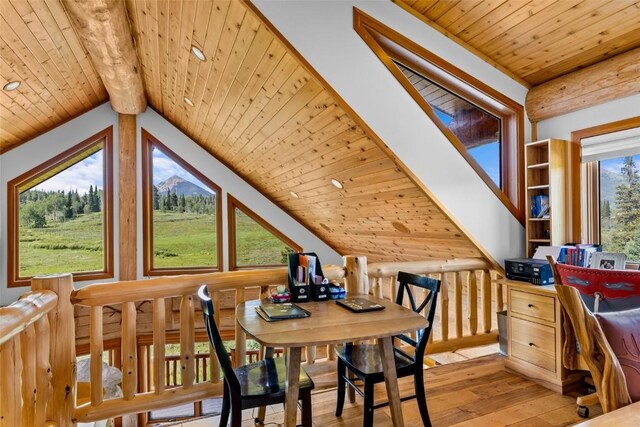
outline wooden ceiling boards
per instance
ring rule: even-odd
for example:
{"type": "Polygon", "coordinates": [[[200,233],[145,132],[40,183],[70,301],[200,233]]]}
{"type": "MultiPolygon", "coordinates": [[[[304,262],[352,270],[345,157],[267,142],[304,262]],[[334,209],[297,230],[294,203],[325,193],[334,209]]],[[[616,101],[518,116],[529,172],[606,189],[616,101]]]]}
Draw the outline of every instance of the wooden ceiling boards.
{"type": "Polygon", "coordinates": [[[145,86],[150,105],[190,137],[342,254],[365,254],[373,261],[484,256],[477,248],[396,163],[338,106],[329,92],[310,74],[257,17],[240,2],[170,2],[166,1],[146,2],[127,0],[126,5],[143,70],[145,86]],[[193,45],[202,50],[207,61],[200,61],[189,51],[193,45]],[[344,188],[340,190],[331,184],[332,178],[340,181],[344,188]]]}
{"type": "Polygon", "coordinates": [[[537,85],[628,51],[640,46],[640,2],[635,0],[463,0],[394,0],[400,5],[422,17],[435,28],[479,53],[491,62],[532,86],[537,85]]]}
{"type": "Polygon", "coordinates": [[[0,4],[0,87],[11,81],[21,81],[20,87],[13,91],[0,91],[0,154],[5,151],[101,104],[107,100],[107,93],[75,31],[60,1],[45,1],[2,0],[0,4]]]}

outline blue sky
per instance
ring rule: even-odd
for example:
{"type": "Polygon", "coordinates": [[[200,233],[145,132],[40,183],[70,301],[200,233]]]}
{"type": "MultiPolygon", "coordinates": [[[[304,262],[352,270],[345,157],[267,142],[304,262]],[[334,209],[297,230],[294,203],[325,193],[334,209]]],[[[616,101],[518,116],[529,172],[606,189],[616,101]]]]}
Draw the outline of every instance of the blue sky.
{"type": "MultiPolygon", "coordinates": [[[[495,183],[499,187],[501,187],[500,174],[500,146],[498,142],[496,142],[483,145],[468,150],[468,152],[478,163],[495,183]]],[[[447,127],[452,120],[452,117],[435,108],[434,109],[436,114],[444,124],[447,127]]]]}
{"type": "MultiPolygon", "coordinates": [[[[620,173],[620,169],[622,164],[622,157],[618,158],[610,159],[600,161],[600,168],[616,173],[620,173]]],[[[632,156],[637,168],[640,170],[640,154],[632,156]]]]}
{"type": "Polygon", "coordinates": [[[62,191],[77,190],[80,195],[88,192],[90,186],[97,187],[103,189],[103,151],[101,150],[43,182],[34,188],[35,190],[50,191],[62,191]]]}

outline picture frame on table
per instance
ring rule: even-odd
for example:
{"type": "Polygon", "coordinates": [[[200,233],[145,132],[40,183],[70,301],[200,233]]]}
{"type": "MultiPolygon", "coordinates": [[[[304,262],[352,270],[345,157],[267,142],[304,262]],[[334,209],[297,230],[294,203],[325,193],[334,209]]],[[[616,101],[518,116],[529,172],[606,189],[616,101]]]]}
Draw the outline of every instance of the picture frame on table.
{"type": "Polygon", "coordinates": [[[592,254],[591,263],[591,268],[599,269],[612,270],[625,270],[626,255],[624,253],[606,252],[596,252],[592,254]]]}

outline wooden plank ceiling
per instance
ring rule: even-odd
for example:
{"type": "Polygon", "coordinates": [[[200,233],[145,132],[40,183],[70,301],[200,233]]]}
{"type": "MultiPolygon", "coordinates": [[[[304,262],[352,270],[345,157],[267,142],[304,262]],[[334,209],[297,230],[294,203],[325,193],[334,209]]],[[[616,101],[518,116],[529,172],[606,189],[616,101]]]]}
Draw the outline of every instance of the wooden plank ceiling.
{"type": "Polygon", "coordinates": [[[504,68],[533,86],[612,57],[640,46],[640,3],[636,0],[468,0],[394,0],[399,3],[403,2],[416,12],[435,24],[437,28],[464,42],[504,68]]]}
{"type": "Polygon", "coordinates": [[[17,91],[0,91],[0,154],[16,145],[56,126],[106,101],[108,97],[100,78],[93,68],[90,58],[78,38],[60,1],[46,2],[42,1],[2,0],[0,4],[0,74],[2,87],[7,82],[18,80],[22,83],[17,91]]]}
{"type": "Polygon", "coordinates": [[[288,53],[280,41],[240,2],[142,2],[128,0],[126,4],[143,69],[145,85],[150,105],[190,137],[343,254],[366,254],[373,260],[410,260],[434,257],[445,258],[483,255],[472,243],[396,165],[347,115],[334,101],[328,91],[288,53]],[[207,59],[204,63],[189,52],[192,44],[203,50],[207,59]],[[341,191],[332,185],[332,177],[345,185],[341,191]]]}

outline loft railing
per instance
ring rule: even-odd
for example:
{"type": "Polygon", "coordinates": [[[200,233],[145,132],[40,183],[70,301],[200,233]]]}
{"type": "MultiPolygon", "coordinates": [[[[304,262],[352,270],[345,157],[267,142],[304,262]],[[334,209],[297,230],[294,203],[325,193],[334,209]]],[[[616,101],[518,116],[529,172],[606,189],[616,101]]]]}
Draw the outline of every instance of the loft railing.
{"type": "MultiPolygon", "coordinates": [[[[219,317],[221,300],[227,301],[229,292],[233,294],[232,307],[256,295],[267,296],[270,286],[285,283],[287,275],[287,268],[276,268],[157,278],[90,285],[74,291],[71,275],[44,276],[32,280],[33,290],[50,289],[38,294],[49,302],[37,311],[39,317],[18,324],[11,329],[5,328],[5,311],[1,311],[3,368],[23,363],[14,350],[4,350],[18,341],[26,340],[25,348],[36,347],[32,340],[43,340],[38,347],[50,349],[50,354],[36,353],[36,366],[41,372],[48,358],[53,376],[49,395],[47,383],[36,384],[36,394],[42,403],[34,419],[43,420],[42,404],[48,408],[44,419],[61,427],[76,422],[88,422],[179,405],[221,395],[220,369],[216,359],[209,356],[209,375],[203,378],[196,376],[196,364],[208,362],[197,358],[194,350],[196,332],[201,330],[202,316],[196,312],[198,305],[195,295],[201,283],[207,284],[219,317]],[[120,312],[120,346],[123,397],[104,400],[102,370],[105,334],[103,312],[120,312]],[[89,311],[90,385],[90,402],[80,405],[76,404],[74,308],[87,307],[89,311]],[[137,382],[141,376],[137,340],[144,322],[150,322],[153,338],[151,388],[137,382]],[[180,385],[173,384],[166,379],[165,348],[167,333],[176,328],[179,335],[180,385]],[[16,338],[18,332],[11,332],[24,323],[26,328],[34,322],[35,338],[16,338]],[[43,313],[48,311],[51,322],[50,345],[39,334],[45,329],[43,313]],[[175,320],[171,308],[171,299],[179,299],[179,308],[175,320]],[[150,313],[142,312],[142,306],[153,308],[150,313]]],[[[332,282],[343,282],[350,294],[368,292],[391,299],[396,289],[395,276],[399,270],[437,276],[444,282],[437,324],[433,326],[441,333],[427,346],[430,352],[475,345],[498,340],[492,326],[492,299],[499,310],[502,306],[502,289],[490,281],[490,265],[480,259],[371,264],[367,266],[366,257],[344,257],[344,267],[328,266],[322,269],[332,282]],[[456,325],[455,337],[448,331],[451,323],[456,325]],[[455,303],[449,305],[450,295],[455,303]]],[[[0,415],[4,417],[6,413],[16,421],[15,409],[9,409],[10,402],[22,402],[19,411],[30,412],[30,397],[35,369],[15,369],[12,377],[0,376],[0,386],[3,392],[0,415]]],[[[235,363],[245,363],[247,355],[246,335],[235,325],[235,363]]],[[[25,304],[31,294],[27,293],[24,299],[6,309],[23,312],[27,319],[34,312],[25,304]]],[[[305,353],[307,362],[312,364],[316,357],[316,348],[311,346],[305,353]]],[[[39,422],[30,423],[27,414],[24,421],[7,424],[12,426],[43,425],[39,422]]],[[[326,355],[333,359],[333,351],[328,347],[326,355]]],[[[31,361],[24,366],[35,366],[31,361]]]]}
{"type": "Polygon", "coordinates": [[[0,308],[0,397],[0,426],[44,426],[46,421],[54,418],[56,396],[52,399],[52,381],[57,381],[52,376],[50,361],[60,355],[55,345],[55,341],[59,338],[56,333],[51,334],[51,324],[55,325],[61,321],[49,315],[56,307],[59,298],[53,290],[27,292],[16,302],[7,307],[0,308]]]}

